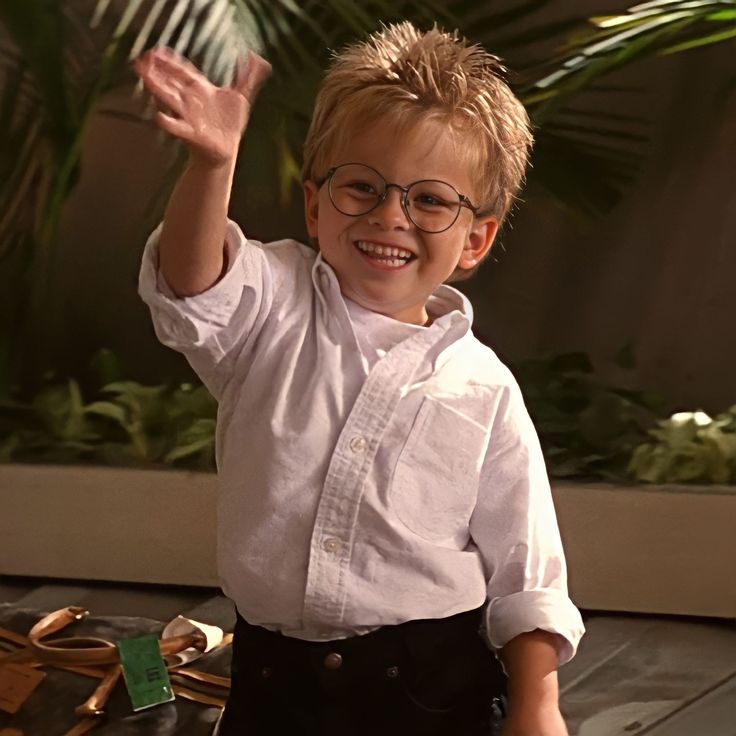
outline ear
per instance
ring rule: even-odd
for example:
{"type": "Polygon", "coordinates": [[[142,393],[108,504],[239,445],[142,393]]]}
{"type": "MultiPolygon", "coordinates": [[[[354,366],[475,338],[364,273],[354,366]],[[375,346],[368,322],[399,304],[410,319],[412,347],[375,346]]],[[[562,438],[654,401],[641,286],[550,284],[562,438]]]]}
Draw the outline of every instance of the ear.
{"type": "Polygon", "coordinates": [[[303,183],[304,199],[304,204],[307,232],[311,238],[317,238],[318,232],[319,189],[315,182],[308,180],[303,183]]]}
{"type": "Polygon", "coordinates": [[[498,220],[492,216],[475,219],[468,234],[466,242],[457,265],[458,268],[465,269],[472,269],[485,258],[492,246],[498,230],[498,220]]]}

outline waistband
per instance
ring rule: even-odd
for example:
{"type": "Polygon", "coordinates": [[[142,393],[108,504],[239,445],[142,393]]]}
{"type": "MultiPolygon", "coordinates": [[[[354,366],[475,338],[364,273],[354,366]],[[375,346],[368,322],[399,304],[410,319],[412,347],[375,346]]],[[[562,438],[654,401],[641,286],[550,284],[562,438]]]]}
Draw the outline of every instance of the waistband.
{"type": "Polygon", "coordinates": [[[344,656],[358,656],[362,659],[392,657],[396,651],[407,649],[421,651],[427,649],[437,652],[443,649],[452,650],[465,647],[462,642],[478,642],[485,605],[475,609],[459,613],[445,618],[412,620],[398,624],[384,626],[365,634],[335,640],[309,641],[287,636],[249,623],[238,613],[233,643],[235,659],[241,654],[247,656],[246,649],[269,650],[286,656],[309,659],[324,656],[328,653],[335,653],[344,656]]]}

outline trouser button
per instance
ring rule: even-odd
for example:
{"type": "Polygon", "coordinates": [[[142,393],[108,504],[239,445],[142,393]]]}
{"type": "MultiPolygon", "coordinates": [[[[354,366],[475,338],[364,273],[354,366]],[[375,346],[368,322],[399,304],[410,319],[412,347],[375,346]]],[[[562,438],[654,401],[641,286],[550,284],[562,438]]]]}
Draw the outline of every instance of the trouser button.
{"type": "Polygon", "coordinates": [[[339,653],[333,652],[327,655],[324,660],[323,663],[326,669],[332,670],[336,670],[340,668],[342,664],[343,660],[342,656],[339,653]]]}

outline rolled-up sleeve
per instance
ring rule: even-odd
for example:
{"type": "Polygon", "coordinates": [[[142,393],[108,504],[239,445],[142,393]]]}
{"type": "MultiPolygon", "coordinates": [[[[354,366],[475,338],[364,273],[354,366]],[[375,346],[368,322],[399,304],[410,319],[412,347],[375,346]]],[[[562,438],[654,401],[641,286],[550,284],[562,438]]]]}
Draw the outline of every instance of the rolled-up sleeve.
{"type": "Polygon", "coordinates": [[[585,629],[579,612],[568,596],[566,565],[545,465],[537,436],[517,385],[502,388],[490,436],[489,449],[483,464],[477,505],[471,520],[470,533],[482,556],[487,576],[487,595],[489,602],[486,613],[487,636],[492,647],[500,649],[518,634],[539,629],[558,634],[558,663],[563,664],[573,657],[585,629]]]}
{"type": "Polygon", "coordinates": [[[216,398],[220,396],[227,378],[232,360],[248,342],[254,339],[268,314],[273,294],[273,280],[269,264],[260,243],[247,240],[238,226],[229,220],[226,234],[225,253],[227,260],[227,271],[216,284],[197,296],[177,298],[158,269],[158,243],[162,225],[156,227],[146,243],[139,278],[139,294],[150,309],[156,335],[163,344],[184,354],[194,369],[216,398]]]}

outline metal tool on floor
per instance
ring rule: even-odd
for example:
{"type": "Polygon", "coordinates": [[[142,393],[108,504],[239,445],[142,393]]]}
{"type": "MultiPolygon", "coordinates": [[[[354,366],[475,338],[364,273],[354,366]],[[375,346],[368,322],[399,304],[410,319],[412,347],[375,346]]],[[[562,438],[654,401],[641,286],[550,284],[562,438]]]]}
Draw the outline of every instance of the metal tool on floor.
{"type": "MultiPolygon", "coordinates": [[[[77,606],[70,606],[50,613],[37,622],[26,637],[0,627],[0,639],[11,651],[0,655],[0,669],[9,665],[36,668],[54,667],[101,680],[99,684],[87,700],[75,708],[75,713],[83,719],[64,736],[80,736],[96,727],[104,719],[106,703],[121,678],[122,669],[118,647],[111,641],[96,637],[71,636],[50,638],[73,623],[82,620],[89,612],[77,606]]],[[[203,653],[228,644],[231,640],[231,635],[220,636],[213,642],[210,627],[178,617],[165,631],[157,643],[175,695],[209,706],[224,707],[230,687],[230,679],[193,669],[189,665],[203,653]],[[185,632],[166,637],[167,630],[185,632]]]]}

